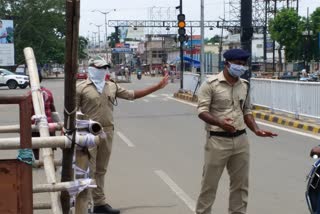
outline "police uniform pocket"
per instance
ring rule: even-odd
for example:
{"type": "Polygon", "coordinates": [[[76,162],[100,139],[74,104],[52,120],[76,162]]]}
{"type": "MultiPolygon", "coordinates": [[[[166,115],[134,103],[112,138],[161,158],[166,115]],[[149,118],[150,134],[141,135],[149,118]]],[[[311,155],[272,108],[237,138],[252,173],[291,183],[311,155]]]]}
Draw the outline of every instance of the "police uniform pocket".
{"type": "Polygon", "coordinates": [[[214,101],[213,105],[217,107],[217,110],[222,110],[230,108],[231,105],[232,107],[232,100],[228,99],[218,99],[214,101]]]}
{"type": "Polygon", "coordinates": [[[108,106],[111,108],[113,108],[114,105],[117,105],[117,101],[115,97],[113,96],[107,96],[108,102],[108,106]]]}

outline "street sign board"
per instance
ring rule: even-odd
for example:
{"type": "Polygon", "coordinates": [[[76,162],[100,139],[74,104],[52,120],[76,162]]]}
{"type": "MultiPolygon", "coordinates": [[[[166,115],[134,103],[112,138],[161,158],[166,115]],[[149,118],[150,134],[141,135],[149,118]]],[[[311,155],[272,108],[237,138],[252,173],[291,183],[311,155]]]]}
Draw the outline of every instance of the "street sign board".
{"type": "Polygon", "coordinates": [[[112,48],[112,53],[132,53],[132,50],[129,48],[112,48]]]}

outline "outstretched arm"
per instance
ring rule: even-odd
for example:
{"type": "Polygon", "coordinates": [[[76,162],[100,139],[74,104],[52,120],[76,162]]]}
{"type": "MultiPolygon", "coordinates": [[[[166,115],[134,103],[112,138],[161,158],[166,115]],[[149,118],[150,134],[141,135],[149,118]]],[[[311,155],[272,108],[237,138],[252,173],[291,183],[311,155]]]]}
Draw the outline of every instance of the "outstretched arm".
{"type": "Polygon", "coordinates": [[[139,90],[135,90],[134,93],[134,99],[136,99],[141,98],[150,94],[165,87],[168,83],[168,80],[169,76],[167,75],[165,75],[161,81],[155,85],[144,89],[139,90]]]}
{"type": "Polygon", "coordinates": [[[260,129],[256,123],[254,118],[252,114],[246,114],[244,117],[245,122],[248,127],[249,127],[251,131],[255,133],[257,136],[264,137],[271,137],[278,136],[278,135],[269,131],[263,130],[260,129]]]}

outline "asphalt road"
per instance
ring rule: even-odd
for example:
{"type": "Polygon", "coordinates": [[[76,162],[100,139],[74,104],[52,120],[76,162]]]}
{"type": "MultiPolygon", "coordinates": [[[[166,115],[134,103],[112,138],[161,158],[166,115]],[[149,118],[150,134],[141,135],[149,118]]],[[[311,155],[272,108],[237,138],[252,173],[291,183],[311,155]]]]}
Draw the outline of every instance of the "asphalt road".
{"type": "MultiPolygon", "coordinates": [[[[107,196],[112,206],[121,209],[123,214],[191,214],[198,196],[200,187],[203,159],[203,146],[205,142],[204,124],[198,119],[195,107],[191,104],[180,102],[172,98],[172,94],[179,89],[179,82],[170,84],[164,89],[139,100],[133,101],[119,100],[119,105],[115,109],[116,128],[112,155],[106,180],[106,188],[107,196]]],[[[270,139],[256,137],[249,131],[249,136],[251,143],[251,160],[248,214],[290,214],[308,214],[307,208],[304,197],[306,186],[306,177],[313,162],[308,156],[310,150],[313,146],[318,145],[319,136],[307,135],[295,130],[281,130],[276,127],[272,127],[260,120],[262,128],[278,133],[278,137],[270,139]]],[[[228,201],[228,177],[225,172],[221,179],[216,201],[212,213],[227,213],[228,201]]],[[[57,109],[63,116],[63,80],[53,80],[44,80],[43,85],[49,88],[53,91],[57,109]]],[[[0,106],[1,111],[0,124],[17,124],[18,118],[17,108],[6,105],[0,106]]],[[[133,83],[122,84],[125,88],[136,89],[150,86],[161,79],[145,77],[140,81],[133,77],[133,83]]],[[[0,95],[12,95],[27,93],[28,89],[9,90],[4,87],[0,89],[0,95]]],[[[42,170],[34,169],[34,183],[42,183],[46,181],[42,170]]],[[[16,151],[0,151],[1,159],[16,157],[16,151]]],[[[50,201],[46,194],[37,194],[33,197],[36,202],[50,201]]],[[[38,211],[37,213],[51,213],[44,211],[38,211]]],[[[12,136],[14,135],[1,135],[1,137],[12,136]]]]}

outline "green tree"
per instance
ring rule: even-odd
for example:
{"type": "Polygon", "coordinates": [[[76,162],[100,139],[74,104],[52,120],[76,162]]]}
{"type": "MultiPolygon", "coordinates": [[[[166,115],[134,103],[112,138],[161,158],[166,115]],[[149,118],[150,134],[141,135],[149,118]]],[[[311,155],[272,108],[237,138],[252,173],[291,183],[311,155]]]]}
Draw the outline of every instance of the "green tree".
{"type": "Polygon", "coordinates": [[[109,46],[109,47],[114,48],[115,48],[116,42],[117,40],[117,36],[115,32],[112,32],[110,36],[108,36],[109,46]]]}
{"type": "Polygon", "coordinates": [[[211,38],[207,41],[206,45],[208,43],[216,44],[214,43],[219,43],[220,41],[220,36],[218,35],[214,35],[215,36],[211,38]]]}
{"type": "Polygon", "coordinates": [[[302,33],[304,28],[304,24],[301,18],[293,8],[286,9],[281,10],[275,17],[274,19],[270,20],[269,25],[269,31],[271,35],[271,38],[279,43],[279,47],[278,51],[279,57],[280,71],[284,70],[283,69],[282,64],[281,50],[285,47],[286,57],[290,56],[290,53],[296,51],[302,36],[302,33]]]}
{"type": "Polygon", "coordinates": [[[8,18],[8,19],[12,18],[14,22],[14,39],[16,60],[16,64],[24,63],[25,59],[24,60],[23,49],[26,47],[33,47],[36,57],[37,63],[43,64],[49,62],[64,63],[65,41],[65,0],[43,0],[39,1],[31,0],[0,0],[0,11],[3,19],[8,18]]]}
{"type": "Polygon", "coordinates": [[[80,36],[79,39],[79,43],[78,58],[81,60],[85,59],[89,56],[88,55],[86,51],[88,44],[88,39],[82,36],[80,36]]]}
{"type": "Polygon", "coordinates": [[[311,57],[312,58],[319,61],[320,59],[320,49],[319,45],[320,41],[319,42],[320,24],[320,7],[319,7],[311,14],[310,19],[310,27],[309,31],[310,29],[312,33],[310,44],[311,42],[311,48],[313,49],[311,57]]]}

